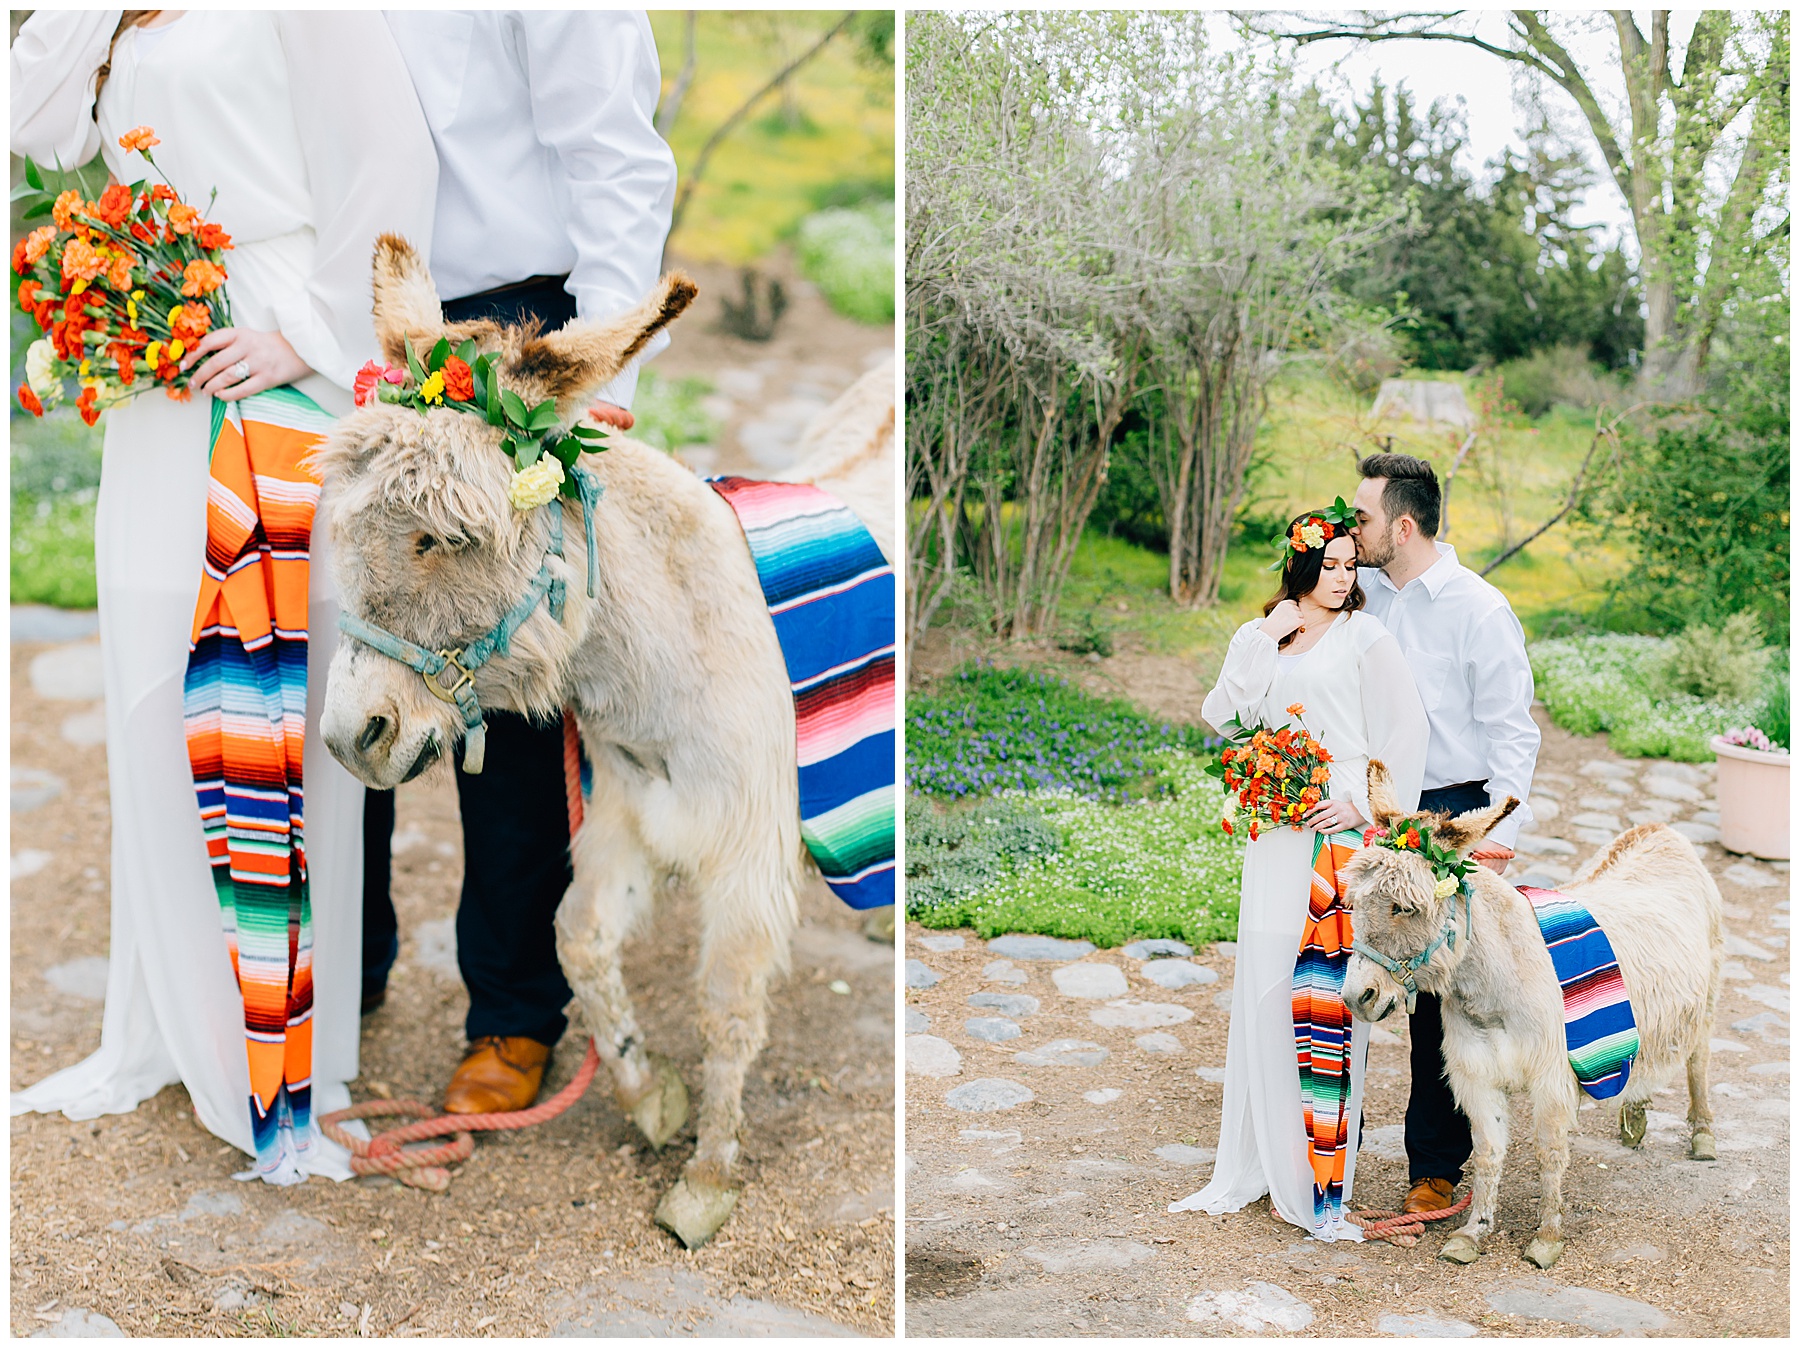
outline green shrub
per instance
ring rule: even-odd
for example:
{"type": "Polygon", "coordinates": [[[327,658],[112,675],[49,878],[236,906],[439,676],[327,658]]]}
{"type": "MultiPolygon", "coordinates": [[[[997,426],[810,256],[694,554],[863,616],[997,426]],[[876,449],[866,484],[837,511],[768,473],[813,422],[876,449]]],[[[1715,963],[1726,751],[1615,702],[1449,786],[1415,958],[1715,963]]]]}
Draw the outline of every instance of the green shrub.
{"type": "Polygon", "coordinates": [[[720,431],[718,420],[705,410],[704,401],[714,390],[709,382],[699,377],[666,378],[647,368],[640,375],[632,410],[635,420],[630,436],[667,452],[689,445],[714,443],[720,431]]]}
{"type": "Polygon", "coordinates": [[[936,908],[972,895],[1029,859],[1050,854],[1059,846],[1059,835],[1038,810],[1021,798],[1011,797],[984,802],[970,809],[947,810],[918,795],[909,795],[906,812],[906,864],[905,901],[908,915],[916,918],[936,908]]]}
{"type": "Polygon", "coordinates": [[[11,521],[10,590],[12,603],[42,603],[60,607],[93,608],[97,601],[94,552],[94,518],[101,463],[101,431],[84,425],[71,411],[57,411],[41,419],[16,414],[10,419],[11,521]]]}
{"type": "Polygon", "coordinates": [[[1733,614],[1718,630],[1703,623],[1690,627],[1670,639],[1662,677],[1672,691],[1683,692],[1703,700],[1744,702],[1753,699],[1764,688],[1772,654],[1762,643],[1760,625],[1753,613],[1733,614]]]}
{"type": "Polygon", "coordinates": [[[854,208],[823,210],[801,221],[795,248],[803,273],[817,286],[835,310],[864,323],[888,323],[894,319],[895,212],[892,200],[854,208]]]}
{"type": "MultiPolygon", "coordinates": [[[[1200,944],[1236,937],[1244,844],[1220,829],[1224,788],[1205,773],[1203,760],[1181,751],[1163,750],[1152,756],[1161,795],[1116,806],[1064,794],[1041,793],[1024,798],[1055,828],[1062,842],[1052,854],[1035,856],[973,889],[945,899],[915,914],[923,924],[934,927],[971,927],[985,938],[1016,931],[1087,940],[1108,948],[1141,938],[1169,937],[1200,944]]],[[[908,852],[913,848],[909,811],[908,852]]]]}
{"type": "Polygon", "coordinates": [[[1773,674],[1768,686],[1765,699],[1754,723],[1760,729],[1776,744],[1784,748],[1792,749],[1790,725],[1791,694],[1789,672],[1784,668],[1773,674]]]}

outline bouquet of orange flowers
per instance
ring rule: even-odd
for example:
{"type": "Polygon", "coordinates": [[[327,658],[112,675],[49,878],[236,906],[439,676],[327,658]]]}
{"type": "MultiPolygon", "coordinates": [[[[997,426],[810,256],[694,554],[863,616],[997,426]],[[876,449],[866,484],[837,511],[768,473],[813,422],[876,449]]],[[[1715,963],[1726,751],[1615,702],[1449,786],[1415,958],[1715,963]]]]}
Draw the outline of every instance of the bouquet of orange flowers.
{"type": "MultiPolygon", "coordinates": [[[[28,157],[25,163],[26,184],[14,199],[35,200],[24,213],[27,220],[50,215],[53,223],[34,228],[15,248],[11,266],[21,278],[17,301],[47,335],[30,346],[18,402],[38,417],[62,400],[71,381],[80,387],[75,406],[83,420],[92,426],[105,408],[160,385],[171,398],[186,400],[189,375],[178,366],[183,354],[214,328],[231,325],[222,255],[233,246],[230,236],[180,197],[167,182],[108,186],[96,202],[71,189],[52,196],[40,170],[28,157]]],[[[138,151],[155,168],[149,149],[160,142],[149,127],[138,127],[120,138],[121,148],[138,151]]]]}
{"type": "Polygon", "coordinates": [[[1221,826],[1228,833],[1235,833],[1235,814],[1240,808],[1249,815],[1249,837],[1255,841],[1263,826],[1287,824],[1297,830],[1302,827],[1301,817],[1324,798],[1324,788],[1330,780],[1331,755],[1304,727],[1302,703],[1291,704],[1286,711],[1301,721],[1298,728],[1245,727],[1236,716],[1223,729],[1232,744],[1222,751],[1219,759],[1206,770],[1238,794],[1235,803],[1229,802],[1221,826]]]}

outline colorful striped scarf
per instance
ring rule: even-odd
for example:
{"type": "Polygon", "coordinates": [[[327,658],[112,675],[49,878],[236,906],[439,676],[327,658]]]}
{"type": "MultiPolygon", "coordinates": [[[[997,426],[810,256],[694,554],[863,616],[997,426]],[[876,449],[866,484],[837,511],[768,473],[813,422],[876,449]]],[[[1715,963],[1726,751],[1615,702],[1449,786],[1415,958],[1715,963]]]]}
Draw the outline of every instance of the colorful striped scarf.
{"type": "Polygon", "coordinates": [[[1351,1087],[1351,1020],[1342,993],[1352,941],[1351,913],[1345,908],[1338,870],[1361,845],[1360,833],[1352,829],[1333,835],[1315,834],[1309,905],[1293,976],[1293,1018],[1309,1161],[1314,1174],[1314,1230],[1332,1230],[1341,1222],[1347,1146],[1347,1104],[1351,1087]]]}
{"type": "Polygon", "coordinates": [[[306,715],[309,549],[321,484],[302,461],[332,425],[330,416],[290,387],[231,402],[213,401],[206,552],[184,686],[184,725],[209,859],[232,966],[243,1001],[256,1170],[274,1183],[298,1182],[315,1142],[310,1095],[312,1064],[312,929],[304,835],[303,752],[306,715]]]}
{"type": "Polygon", "coordinates": [[[865,909],[894,903],[895,833],[895,584],[893,571],[860,521],[841,501],[814,486],[722,477],[707,480],[737,515],[750,549],[784,657],[795,703],[802,837],[829,886],[852,908],[865,909]]]}
{"type": "Polygon", "coordinates": [[[1610,1098],[1623,1091],[1641,1043],[1626,988],[1610,942],[1590,913],[1576,900],[1559,892],[1522,886],[1518,890],[1529,900],[1550,954],[1563,997],[1565,1040],[1569,1061],[1583,1090],[1596,1099],[1610,1098]]]}

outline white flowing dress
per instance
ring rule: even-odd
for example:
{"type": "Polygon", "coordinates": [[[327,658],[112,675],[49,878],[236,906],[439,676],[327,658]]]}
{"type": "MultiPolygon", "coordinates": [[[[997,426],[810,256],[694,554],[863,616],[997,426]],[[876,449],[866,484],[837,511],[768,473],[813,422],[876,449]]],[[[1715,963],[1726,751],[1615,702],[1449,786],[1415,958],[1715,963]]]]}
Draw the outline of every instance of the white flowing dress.
{"type": "MultiPolygon", "coordinates": [[[[128,183],[155,174],[116,144],[123,131],[148,124],[163,142],[151,152],[177,190],[235,238],[225,261],[234,324],[281,332],[316,373],[296,386],[334,416],[348,412],[354,369],[378,353],[372,329],[370,263],[376,235],[396,231],[428,250],[437,169],[432,144],[399,54],[378,13],[191,11],[167,26],[121,34],[96,109],[92,85],[121,11],[36,10],[11,49],[12,150],[47,164],[82,165],[99,148],[114,179],[128,183]]],[[[177,1080],[187,1087],[200,1120],[212,1133],[253,1155],[243,1005],[232,973],[207,858],[183,733],[183,681],[205,546],[210,404],[151,393],[105,413],[96,552],[111,808],[111,943],[101,1046],[91,1057],[12,1096],[12,1113],[60,1111],[75,1120],[128,1111],[177,1080]]],[[[336,637],[337,601],[326,542],[327,500],[321,507],[311,552],[305,787],[315,978],[314,1116],[349,1104],[348,1082],[358,1074],[363,787],[331,758],[317,730],[336,637]]],[[[320,1137],[301,1171],[348,1178],[348,1154],[320,1137]]]]}
{"type": "MultiPolygon", "coordinates": [[[[1171,1211],[1235,1212],[1267,1194],[1279,1216],[1321,1240],[1361,1240],[1361,1230],[1341,1220],[1328,1227],[1314,1224],[1314,1175],[1309,1163],[1293,1023],[1292,981],[1309,902],[1315,830],[1271,827],[1246,847],[1220,1137],[1212,1179],[1204,1189],[1169,1206],[1171,1211]]],[[[1392,775],[1395,795],[1405,808],[1416,808],[1430,727],[1404,657],[1395,639],[1369,614],[1356,612],[1339,617],[1318,643],[1298,657],[1283,656],[1257,620],[1243,625],[1231,640],[1217,684],[1203,703],[1203,716],[1216,728],[1236,716],[1245,724],[1278,727],[1301,720],[1333,756],[1328,798],[1350,800],[1368,821],[1367,766],[1371,758],[1382,760],[1392,775]],[[1303,719],[1288,715],[1287,706],[1302,703],[1303,719]]],[[[1347,1209],[1353,1185],[1369,1027],[1358,1019],[1353,1024],[1343,1198],[1347,1209]]]]}

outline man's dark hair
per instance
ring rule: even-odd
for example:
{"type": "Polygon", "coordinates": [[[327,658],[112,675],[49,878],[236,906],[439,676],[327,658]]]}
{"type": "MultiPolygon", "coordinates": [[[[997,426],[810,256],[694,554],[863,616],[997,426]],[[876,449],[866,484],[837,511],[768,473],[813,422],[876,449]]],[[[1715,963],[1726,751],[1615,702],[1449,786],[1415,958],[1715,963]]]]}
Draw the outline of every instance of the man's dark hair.
{"type": "Polygon", "coordinates": [[[1439,482],[1430,462],[1410,455],[1395,453],[1380,453],[1365,457],[1359,463],[1359,472],[1364,479],[1386,479],[1382,494],[1383,507],[1390,521],[1404,514],[1412,517],[1423,537],[1435,538],[1440,524],[1441,494],[1439,482]]]}

